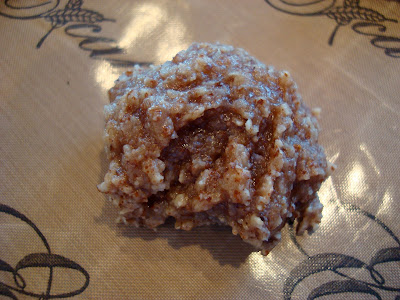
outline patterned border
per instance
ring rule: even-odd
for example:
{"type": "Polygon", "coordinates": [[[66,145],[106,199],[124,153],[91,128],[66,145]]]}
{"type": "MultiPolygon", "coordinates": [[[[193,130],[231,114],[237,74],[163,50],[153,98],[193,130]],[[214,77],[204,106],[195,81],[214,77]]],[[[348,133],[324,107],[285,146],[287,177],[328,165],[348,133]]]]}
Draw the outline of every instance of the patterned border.
{"type": "MultiPolygon", "coordinates": [[[[353,31],[361,35],[372,37],[370,42],[374,47],[382,49],[387,56],[394,58],[400,58],[400,37],[384,35],[388,28],[399,20],[388,18],[377,10],[378,8],[373,9],[361,6],[359,0],[343,0],[342,4],[338,4],[338,0],[308,0],[307,2],[296,0],[265,0],[265,2],[278,11],[292,15],[301,16],[325,16],[335,21],[336,25],[331,34],[328,41],[328,45],[333,45],[335,37],[339,29],[344,26],[350,25],[353,31]]],[[[400,3],[400,0],[385,0],[388,1],[394,1],[400,3]]]]}
{"type": "Polygon", "coordinates": [[[0,212],[18,219],[27,225],[32,228],[41,241],[47,252],[39,253],[32,253],[25,256],[13,267],[6,262],[0,259],[0,271],[12,274],[14,282],[13,284],[9,284],[0,281],[0,295],[12,299],[17,300],[15,293],[40,299],[69,298],[81,294],[88,287],[90,279],[89,273],[81,266],[68,258],[52,253],[48,241],[36,225],[23,214],[14,209],[4,204],[0,204],[0,212]],[[66,269],[73,270],[82,275],[86,279],[81,287],[74,291],[57,294],[51,294],[51,290],[54,279],[53,273],[55,268],[59,269],[60,271],[66,269]],[[41,294],[29,291],[29,284],[19,272],[27,268],[49,268],[49,275],[46,290],[41,294]]]}

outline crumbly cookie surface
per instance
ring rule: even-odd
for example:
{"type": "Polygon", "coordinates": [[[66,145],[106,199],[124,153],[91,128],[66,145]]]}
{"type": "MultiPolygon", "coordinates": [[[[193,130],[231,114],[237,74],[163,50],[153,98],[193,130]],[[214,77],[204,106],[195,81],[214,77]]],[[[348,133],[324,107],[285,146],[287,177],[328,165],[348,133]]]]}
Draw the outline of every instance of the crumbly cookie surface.
{"type": "Polygon", "coordinates": [[[119,208],[120,221],[153,228],[163,224],[168,217],[176,218],[176,228],[189,230],[196,226],[218,223],[231,226],[233,233],[260,249],[266,254],[280,238],[280,231],[287,221],[297,219],[299,233],[312,229],[320,222],[322,208],[317,195],[318,189],[333,168],[327,161],[323,149],[318,143],[318,125],[315,112],[306,107],[297,91],[296,85],[287,72],[276,71],[273,67],[267,67],[244,51],[230,46],[195,43],[162,65],[145,68],[137,67],[123,74],[109,92],[110,104],[105,107],[106,126],[105,131],[106,152],[110,165],[104,180],[97,188],[108,195],[119,208]]]}

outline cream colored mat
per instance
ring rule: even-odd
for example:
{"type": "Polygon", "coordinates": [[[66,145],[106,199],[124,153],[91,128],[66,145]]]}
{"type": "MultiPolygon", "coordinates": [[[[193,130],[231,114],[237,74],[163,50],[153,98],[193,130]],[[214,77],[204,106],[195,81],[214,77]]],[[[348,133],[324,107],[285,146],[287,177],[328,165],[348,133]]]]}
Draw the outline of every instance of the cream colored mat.
{"type": "Polygon", "coordinates": [[[26,299],[74,296],[78,299],[311,299],[324,295],[360,299],[367,297],[394,299],[400,296],[400,133],[400,1],[312,0],[158,1],[82,1],[0,0],[0,231],[0,297],[26,299]],[[243,48],[262,61],[289,71],[297,82],[304,99],[310,106],[322,108],[322,131],[320,141],[337,170],[321,189],[320,196],[325,207],[322,225],[313,235],[293,238],[289,226],[283,230],[283,241],[265,258],[230,233],[229,228],[205,227],[189,232],[176,231],[170,224],[156,231],[117,226],[114,222],[117,213],[96,188],[106,169],[102,138],[104,124],[102,109],[107,100],[107,91],[120,73],[134,63],[162,63],[194,41],[222,42],[243,48]]]}

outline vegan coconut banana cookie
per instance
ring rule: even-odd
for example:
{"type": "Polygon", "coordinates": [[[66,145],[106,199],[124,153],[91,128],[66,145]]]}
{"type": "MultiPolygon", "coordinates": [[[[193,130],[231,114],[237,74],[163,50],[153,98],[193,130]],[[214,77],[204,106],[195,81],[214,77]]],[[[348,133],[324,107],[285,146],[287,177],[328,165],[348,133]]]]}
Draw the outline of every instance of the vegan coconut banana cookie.
{"type": "Polygon", "coordinates": [[[120,221],[150,228],[154,228],[164,223],[168,217],[174,217],[176,229],[190,230],[197,226],[216,224],[231,226],[233,233],[267,254],[280,238],[280,231],[287,222],[297,220],[297,232],[311,231],[320,222],[322,207],[317,194],[321,184],[329,175],[334,167],[327,162],[324,150],[318,143],[319,126],[317,122],[318,110],[311,111],[304,103],[297,91],[296,85],[288,73],[263,64],[243,50],[220,44],[195,43],[162,65],[146,67],[137,67],[124,73],[109,92],[110,104],[105,106],[106,125],[104,139],[109,168],[102,183],[98,185],[99,191],[108,195],[119,209],[120,221]]]}

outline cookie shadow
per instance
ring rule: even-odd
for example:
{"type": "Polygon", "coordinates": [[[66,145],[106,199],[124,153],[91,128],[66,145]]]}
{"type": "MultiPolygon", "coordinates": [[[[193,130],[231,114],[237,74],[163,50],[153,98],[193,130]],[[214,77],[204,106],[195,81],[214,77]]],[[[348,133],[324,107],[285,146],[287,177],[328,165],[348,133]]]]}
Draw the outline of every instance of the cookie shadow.
{"type": "MultiPolygon", "coordinates": [[[[242,241],[240,237],[233,235],[230,227],[214,225],[194,228],[193,230],[189,231],[178,230],[174,228],[174,219],[170,218],[161,226],[154,230],[146,228],[140,228],[130,225],[117,224],[115,221],[118,216],[117,208],[104,196],[105,201],[102,210],[101,215],[95,218],[96,223],[105,224],[119,235],[133,239],[140,239],[146,241],[153,241],[159,239],[167,240],[168,244],[174,249],[177,250],[195,245],[207,250],[220,265],[230,265],[238,269],[241,264],[245,262],[248,256],[255,251],[254,247],[242,241]]],[[[101,163],[101,175],[99,181],[101,183],[108,168],[105,152],[103,150],[100,155],[101,163]]]]}

